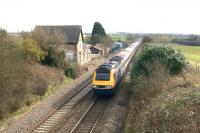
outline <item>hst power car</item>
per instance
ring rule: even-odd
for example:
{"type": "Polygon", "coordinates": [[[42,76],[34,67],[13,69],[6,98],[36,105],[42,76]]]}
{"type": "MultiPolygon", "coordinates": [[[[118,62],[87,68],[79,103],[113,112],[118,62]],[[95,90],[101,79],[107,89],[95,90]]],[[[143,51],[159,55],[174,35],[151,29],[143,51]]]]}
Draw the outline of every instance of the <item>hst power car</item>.
{"type": "Polygon", "coordinates": [[[141,44],[142,40],[143,39],[141,39],[136,42],[130,45],[130,46],[123,50],[119,53],[98,67],[94,72],[92,80],[93,88],[95,95],[113,95],[116,87],[125,72],[126,69],[130,61],[138,47],[141,44]]]}

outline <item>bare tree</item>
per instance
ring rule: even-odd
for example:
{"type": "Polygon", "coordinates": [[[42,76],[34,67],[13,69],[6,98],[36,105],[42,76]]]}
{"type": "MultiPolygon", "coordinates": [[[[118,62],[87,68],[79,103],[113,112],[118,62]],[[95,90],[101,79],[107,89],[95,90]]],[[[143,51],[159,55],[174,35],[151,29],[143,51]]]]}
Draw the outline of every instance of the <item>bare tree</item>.
{"type": "Polygon", "coordinates": [[[40,27],[36,27],[34,31],[32,32],[33,34],[33,38],[42,49],[46,51],[48,48],[48,34],[40,27]]]}
{"type": "Polygon", "coordinates": [[[61,50],[62,49],[62,45],[63,47],[66,41],[67,43],[67,39],[62,31],[58,30],[54,30],[53,33],[48,35],[49,46],[50,45],[51,46],[56,50],[61,50]]]}

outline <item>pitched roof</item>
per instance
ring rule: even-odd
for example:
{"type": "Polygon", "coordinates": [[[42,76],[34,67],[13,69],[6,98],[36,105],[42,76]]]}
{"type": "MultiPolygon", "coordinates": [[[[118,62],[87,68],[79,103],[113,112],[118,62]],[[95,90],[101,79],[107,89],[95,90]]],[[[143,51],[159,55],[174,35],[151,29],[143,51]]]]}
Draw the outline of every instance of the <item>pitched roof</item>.
{"type": "Polygon", "coordinates": [[[57,26],[36,26],[35,29],[40,28],[42,28],[46,33],[50,35],[55,34],[58,32],[64,34],[64,37],[65,43],[72,43],[74,44],[78,42],[79,40],[79,35],[81,34],[83,40],[83,36],[82,29],[81,25],[59,25],[57,26]]]}

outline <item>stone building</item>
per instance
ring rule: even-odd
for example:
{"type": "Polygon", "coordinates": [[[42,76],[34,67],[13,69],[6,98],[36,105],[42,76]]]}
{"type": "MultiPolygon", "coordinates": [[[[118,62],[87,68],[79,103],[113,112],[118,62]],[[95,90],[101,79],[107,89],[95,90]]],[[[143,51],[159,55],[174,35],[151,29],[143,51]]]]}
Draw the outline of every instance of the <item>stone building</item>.
{"type": "Polygon", "coordinates": [[[79,25],[66,25],[62,26],[37,26],[36,25],[35,30],[41,30],[46,33],[46,35],[51,39],[48,39],[55,43],[62,43],[62,48],[60,49],[64,50],[66,56],[66,60],[75,61],[80,65],[84,65],[83,64],[88,62],[91,61],[91,52],[89,48],[83,42],[83,36],[82,27],[79,25]]]}

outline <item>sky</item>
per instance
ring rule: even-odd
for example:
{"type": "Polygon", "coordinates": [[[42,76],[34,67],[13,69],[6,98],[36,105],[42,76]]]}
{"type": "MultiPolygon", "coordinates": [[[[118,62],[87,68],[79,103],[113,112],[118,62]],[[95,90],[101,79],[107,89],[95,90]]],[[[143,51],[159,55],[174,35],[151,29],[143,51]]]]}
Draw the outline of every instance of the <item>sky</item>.
{"type": "Polygon", "coordinates": [[[82,25],[83,32],[91,32],[93,27],[94,22],[100,22],[104,27],[106,32],[121,32],[144,33],[170,33],[193,34],[200,34],[200,7],[199,9],[200,1],[198,0],[0,0],[0,27],[5,29],[10,32],[30,31],[34,29],[35,25],[82,25]]]}

